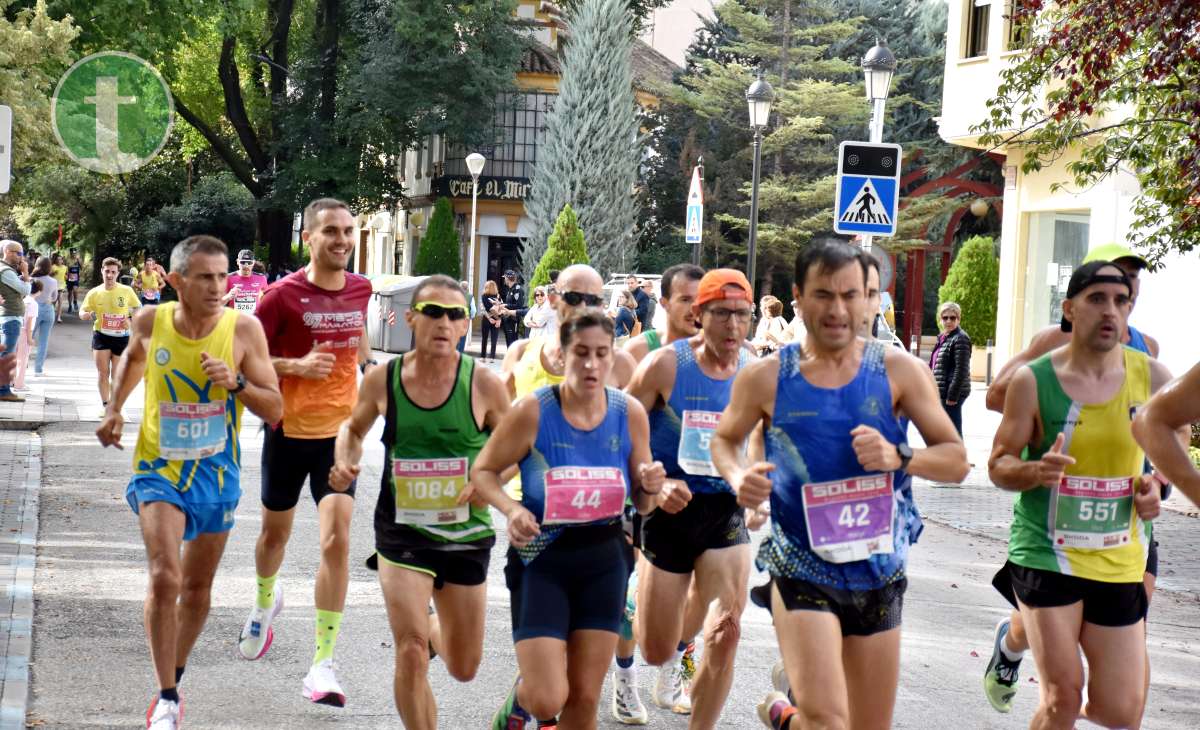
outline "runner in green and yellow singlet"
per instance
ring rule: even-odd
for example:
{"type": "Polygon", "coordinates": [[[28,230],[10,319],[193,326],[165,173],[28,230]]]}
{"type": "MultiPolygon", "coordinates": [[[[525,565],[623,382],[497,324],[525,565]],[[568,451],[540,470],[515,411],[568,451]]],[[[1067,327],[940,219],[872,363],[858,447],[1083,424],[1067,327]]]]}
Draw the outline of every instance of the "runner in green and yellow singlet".
{"type": "Polygon", "coordinates": [[[989,463],[989,476],[999,487],[1017,492],[1006,567],[1013,591],[1005,596],[1021,610],[1042,682],[1041,702],[1030,728],[1073,728],[1078,716],[1104,727],[1138,727],[1144,705],[1148,667],[1144,628],[1147,600],[1142,580],[1149,544],[1149,522],[1160,509],[1159,476],[1145,472],[1143,451],[1133,438],[1131,423],[1137,411],[1171,377],[1163,365],[1120,343],[1131,306],[1132,286],[1124,271],[1109,262],[1099,261],[1083,265],[1071,276],[1062,316],[1075,329],[1070,343],[1019,369],[1007,393],[1004,411],[989,463]],[[1089,701],[1082,705],[1083,667],[1079,649],[1087,657],[1089,701]]]}

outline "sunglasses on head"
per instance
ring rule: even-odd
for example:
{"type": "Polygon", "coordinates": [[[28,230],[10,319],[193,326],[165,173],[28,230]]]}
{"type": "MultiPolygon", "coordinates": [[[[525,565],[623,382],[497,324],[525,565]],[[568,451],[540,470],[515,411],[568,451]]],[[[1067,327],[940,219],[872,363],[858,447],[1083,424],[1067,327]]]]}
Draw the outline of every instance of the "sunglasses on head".
{"type": "Polygon", "coordinates": [[[458,321],[467,318],[469,314],[468,309],[463,305],[442,305],[431,302],[419,302],[412,305],[412,309],[423,315],[433,319],[439,319],[444,316],[449,318],[452,321],[458,321]]]}
{"type": "Polygon", "coordinates": [[[573,307],[582,304],[591,307],[597,307],[603,305],[603,298],[598,295],[584,293],[580,292],[569,291],[567,292],[562,292],[561,297],[566,304],[573,307]]]}

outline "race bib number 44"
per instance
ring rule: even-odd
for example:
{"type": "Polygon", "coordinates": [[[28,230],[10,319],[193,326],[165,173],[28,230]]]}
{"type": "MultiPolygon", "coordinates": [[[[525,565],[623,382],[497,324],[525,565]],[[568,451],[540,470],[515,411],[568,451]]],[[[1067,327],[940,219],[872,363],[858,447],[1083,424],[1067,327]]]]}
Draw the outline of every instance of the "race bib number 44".
{"type": "Polygon", "coordinates": [[[809,543],[821,559],[835,563],[842,563],[863,560],[873,555],[893,552],[893,524],[895,509],[892,473],[887,473],[827,482],[802,485],[802,493],[809,543]]]}
{"type": "Polygon", "coordinates": [[[681,434],[677,456],[677,460],[682,470],[689,475],[702,476],[720,476],[712,462],[710,448],[711,440],[722,415],[718,412],[694,410],[685,410],[682,415],[681,434]]]}
{"type": "Polygon", "coordinates": [[[226,444],[226,414],[224,402],[197,403],[184,403],[162,402],[159,406],[159,456],[169,460],[199,460],[223,451],[226,444]]]}
{"type": "Polygon", "coordinates": [[[128,334],[126,323],[127,321],[127,316],[123,314],[113,314],[101,313],[101,320],[100,333],[112,336],[124,336],[128,334]]]}
{"type": "Polygon", "coordinates": [[[1114,478],[1098,478],[1082,476],[1065,476],[1054,495],[1054,544],[1063,547],[1106,549],[1120,547],[1129,543],[1133,513],[1133,481],[1132,477],[1114,478]]]}
{"type": "Polygon", "coordinates": [[[468,459],[464,457],[435,459],[395,459],[392,463],[392,473],[396,505],[396,522],[402,524],[427,525],[441,525],[461,523],[469,518],[469,505],[458,505],[456,501],[468,483],[468,459]]]}
{"type": "Polygon", "coordinates": [[[545,478],[545,500],[542,524],[549,525],[588,523],[622,515],[627,492],[624,474],[618,467],[554,467],[547,471],[545,478]]]}

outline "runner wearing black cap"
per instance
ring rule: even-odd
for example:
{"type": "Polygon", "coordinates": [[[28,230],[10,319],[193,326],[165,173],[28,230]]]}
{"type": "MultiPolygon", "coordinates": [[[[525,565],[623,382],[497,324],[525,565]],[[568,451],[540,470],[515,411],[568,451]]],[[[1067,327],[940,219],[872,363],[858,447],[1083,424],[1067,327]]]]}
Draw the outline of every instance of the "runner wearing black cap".
{"type": "Polygon", "coordinates": [[[259,302],[268,285],[267,276],[254,272],[255,256],[251,249],[242,249],[237,256],[238,272],[227,277],[227,291],[223,299],[223,303],[236,309],[251,314],[255,313],[259,302]]]}

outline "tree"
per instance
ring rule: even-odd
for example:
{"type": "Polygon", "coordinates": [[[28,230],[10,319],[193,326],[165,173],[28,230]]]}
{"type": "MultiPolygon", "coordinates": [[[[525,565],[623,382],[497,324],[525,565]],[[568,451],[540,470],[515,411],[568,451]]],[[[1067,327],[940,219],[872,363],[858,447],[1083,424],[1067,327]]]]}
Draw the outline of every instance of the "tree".
{"type": "Polygon", "coordinates": [[[12,150],[13,154],[12,166],[18,175],[36,160],[65,159],[57,145],[51,126],[50,100],[57,78],[70,64],[72,43],[80,32],[70,19],[55,21],[49,16],[44,0],[40,0],[33,6],[9,12],[14,0],[0,0],[0,65],[0,102],[13,108],[12,150]]]}
{"type": "Polygon", "coordinates": [[[638,206],[634,192],[641,149],[629,57],[632,39],[626,0],[582,0],[576,10],[568,16],[572,35],[563,55],[559,93],[546,120],[545,144],[541,147],[525,209],[532,222],[532,234],[522,242],[523,260],[527,277],[532,280],[534,264],[546,249],[547,239],[559,211],[568,204],[578,211],[579,223],[591,236],[593,264],[603,273],[621,269],[633,262],[633,239],[638,206]]]}
{"type": "Polygon", "coordinates": [[[977,236],[966,240],[950,268],[945,282],[938,291],[939,303],[952,301],[958,303],[963,311],[959,326],[981,347],[984,341],[995,337],[996,318],[999,282],[999,258],[992,238],[977,236]]]}
{"type": "Polygon", "coordinates": [[[558,216],[552,233],[549,238],[548,246],[539,261],[530,279],[529,294],[530,305],[533,305],[533,289],[551,283],[549,272],[553,270],[560,271],[573,264],[589,264],[590,260],[576,214],[568,203],[562,210],[558,216]]]}
{"type": "Polygon", "coordinates": [[[460,241],[454,226],[454,218],[450,200],[440,197],[436,202],[426,235],[421,241],[413,274],[420,275],[445,274],[456,280],[460,279],[460,241]]]}
{"type": "Polygon", "coordinates": [[[221,172],[201,179],[190,193],[184,195],[180,203],[163,207],[145,226],[145,243],[155,254],[164,258],[178,242],[189,236],[203,234],[215,236],[229,247],[231,260],[240,249],[253,247],[255,218],[254,199],[228,172],[221,172]]]}
{"type": "Polygon", "coordinates": [[[1069,151],[1078,152],[1079,159],[1066,165],[1075,185],[1085,188],[1122,169],[1134,171],[1141,185],[1130,230],[1132,239],[1156,261],[1172,250],[1187,252],[1200,245],[1200,54],[1195,37],[1200,24],[1200,2],[1182,0],[1020,0],[1011,22],[1026,28],[1027,50],[1002,73],[1002,83],[989,104],[989,117],[977,127],[984,145],[1019,144],[1024,154],[1023,172],[1037,171],[1069,151]]]}

